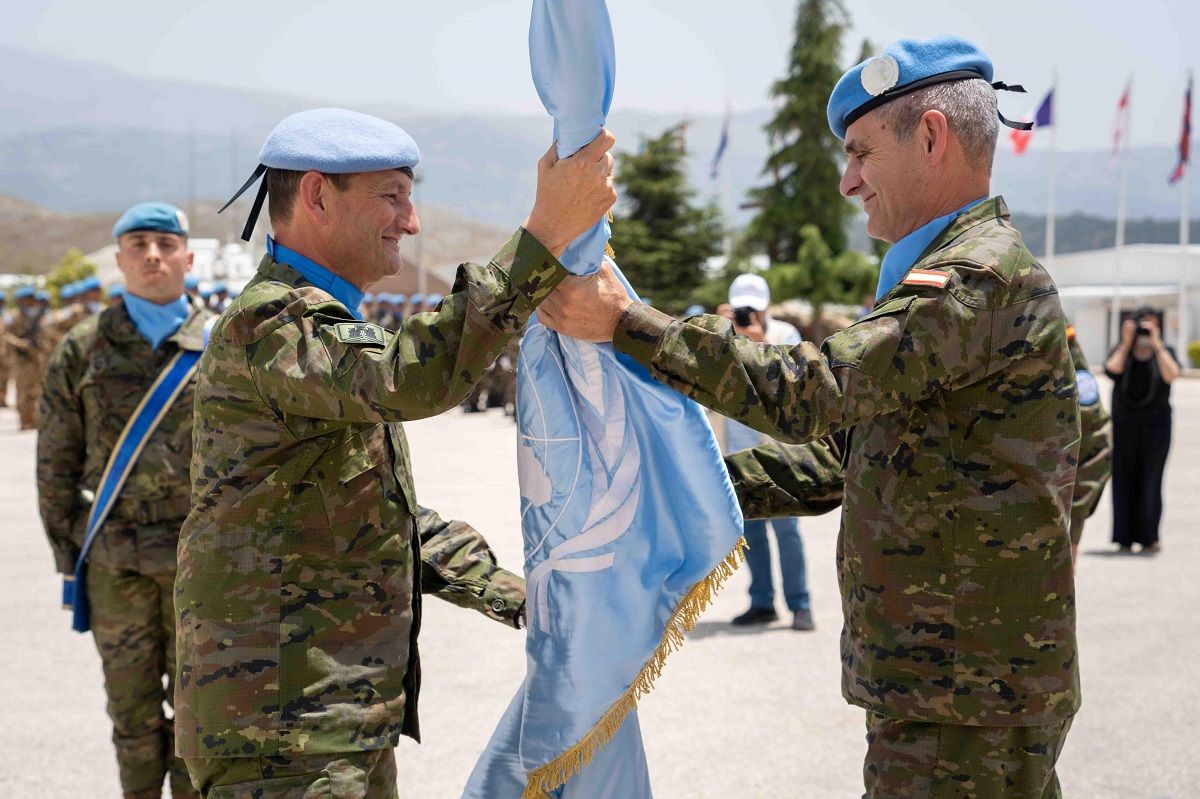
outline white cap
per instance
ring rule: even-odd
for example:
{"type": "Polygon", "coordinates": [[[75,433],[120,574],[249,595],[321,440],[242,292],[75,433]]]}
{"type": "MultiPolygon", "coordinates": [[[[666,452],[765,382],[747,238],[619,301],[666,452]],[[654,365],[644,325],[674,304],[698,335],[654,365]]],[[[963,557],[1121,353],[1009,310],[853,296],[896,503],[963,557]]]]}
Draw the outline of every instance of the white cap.
{"type": "Polygon", "coordinates": [[[766,280],[758,274],[742,274],[734,279],[729,290],[729,303],[734,308],[749,307],[757,311],[766,311],[770,302],[770,291],[766,280]]]}

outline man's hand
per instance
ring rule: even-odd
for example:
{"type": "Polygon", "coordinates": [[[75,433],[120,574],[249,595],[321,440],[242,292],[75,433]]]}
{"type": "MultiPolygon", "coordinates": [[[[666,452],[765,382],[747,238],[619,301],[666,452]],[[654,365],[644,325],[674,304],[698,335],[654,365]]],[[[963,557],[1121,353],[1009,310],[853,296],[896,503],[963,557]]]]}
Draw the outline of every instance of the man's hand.
{"type": "Polygon", "coordinates": [[[1147,317],[1144,322],[1145,327],[1149,332],[1149,338],[1152,345],[1156,350],[1164,344],[1161,336],[1161,332],[1158,321],[1156,317],[1147,317]]]}
{"type": "Polygon", "coordinates": [[[616,193],[613,187],[614,158],[609,152],[616,139],[608,130],[602,130],[594,140],[569,158],[558,160],[554,144],[538,162],[538,178],[535,202],[524,227],[557,257],[579,236],[594,226],[616,201],[616,193]]]}
{"type": "Polygon", "coordinates": [[[1123,347],[1127,349],[1131,347],[1137,331],[1137,323],[1131,319],[1126,319],[1121,326],[1121,343],[1123,347]]]}
{"type": "Polygon", "coordinates": [[[537,310],[538,317],[546,327],[571,337],[593,342],[607,342],[612,340],[613,333],[620,318],[633,301],[606,261],[601,264],[597,273],[587,276],[570,276],[563,280],[537,310]]]}

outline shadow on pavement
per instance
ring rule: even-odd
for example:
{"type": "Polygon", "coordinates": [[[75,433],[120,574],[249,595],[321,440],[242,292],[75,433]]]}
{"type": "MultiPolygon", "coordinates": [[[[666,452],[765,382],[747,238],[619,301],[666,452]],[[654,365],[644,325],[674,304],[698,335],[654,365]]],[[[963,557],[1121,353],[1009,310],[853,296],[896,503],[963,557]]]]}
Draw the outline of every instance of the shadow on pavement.
{"type": "Polygon", "coordinates": [[[767,625],[741,626],[734,626],[727,621],[699,621],[688,635],[688,639],[700,639],[719,636],[737,636],[760,635],[780,632],[795,633],[788,624],[781,621],[767,625]]]}

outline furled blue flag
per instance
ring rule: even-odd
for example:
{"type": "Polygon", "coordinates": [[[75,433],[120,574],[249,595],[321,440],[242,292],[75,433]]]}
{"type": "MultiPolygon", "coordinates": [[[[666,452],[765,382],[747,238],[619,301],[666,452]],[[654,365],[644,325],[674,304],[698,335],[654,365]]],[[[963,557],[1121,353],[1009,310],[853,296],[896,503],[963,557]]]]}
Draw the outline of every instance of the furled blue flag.
{"type": "Polygon", "coordinates": [[[729,140],[729,131],[731,120],[731,109],[727,108],[722,126],[718,145],[712,160],[710,174],[710,179],[715,181],[718,177],[720,164],[728,146],[729,140]]]}
{"type": "MultiPolygon", "coordinates": [[[[635,711],[638,698],[646,692],[718,586],[735,568],[741,553],[741,515],[712,431],[698,405],[655,382],[644,369],[612,348],[559,336],[534,322],[522,343],[518,377],[518,461],[527,586],[527,675],[471,775],[463,796],[469,799],[512,799],[551,796],[572,799],[643,799],[650,796],[649,777],[635,711]]],[[[611,28],[604,0],[534,0],[530,34],[531,67],[539,94],[553,118],[559,157],[567,157],[595,138],[604,123],[613,93],[615,61],[611,28]]],[[[603,221],[569,247],[561,260],[572,274],[592,274],[605,256],[609,225],[603,221]]]]}

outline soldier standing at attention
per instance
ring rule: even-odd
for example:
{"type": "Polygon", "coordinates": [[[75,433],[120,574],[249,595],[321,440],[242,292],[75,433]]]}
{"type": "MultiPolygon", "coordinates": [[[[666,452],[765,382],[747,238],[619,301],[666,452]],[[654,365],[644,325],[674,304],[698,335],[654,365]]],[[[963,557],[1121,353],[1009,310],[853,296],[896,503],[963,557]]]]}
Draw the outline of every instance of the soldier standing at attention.
{"type": "MultiPolygon", "coordinates": [[[[37,471],[40,510],[59,573],[72,575],[83,543],[83,531],[111,454],[149,389],[180,350],[201,350],[205,325],[211,314],[184,293],[183,280],[193,261],[187,245],[188,227],[183,211],[164,203],[144,203],[131,208],[115,223],[116,261],[128,284],[124,301],[73,326],[52,355],[41,400],[37,471]]],[[[172,702],[175,654],[173,592],[178,534],[189,509],[194,377],[168,407],[147,440],[88,554],[86,580],[94,641],[101,657],[121,783],[125,799],[160,799],[165,775],[169,775],[173,798],[196,796],[182,762],[174,756],[172,722],[164,716],[163,701],[172,702]]]]}
{"type": "Polygon", "coordinates": [[[419,740],[418,701],[420,669],[417,645],[423,591],[519,627],[525,596],[522,578],[499,568],[485,540],[465,522],[447,521],[417,503],[402,421],[434,416],[456,406],[566,272],[556,258],[568,243],[595,224],[613,203],[611,137],[606,131],[571,159],[555,160],[552,149],[539,163],[537,199],[526,223],[486,266],[465,264],[437,313],[416,313],[393,332],[357,317],[364,287],[401,269],[400,241],[421,229],[411,195],[418,146],[403,130],[378,118],[339,109],[319,109],[288,116],[267,138],[249,185],[267,173],[243,236],[249,238],[264,195],[269,195],[273,234],[257,275],[218,320],[200,365],[196,407],[192,510],[181,533],[176,597],[179,637],[176,740],[197,788],[209,799],[332,795],[373,799],[398,796],[393,750],[402,734],[419,740]]]}
{"type": "Polygon", "coordinates": [[[11,318],[7,308],[7,293],[0,290],[0,408],[8,407],[7,399],[11,370],[11,358],[6,339],[6,334],[11,318]]]}
{"type": "Polygon", "coordinates": [[[17,310],[5,333],[5,340],[12,359],[13,378],[16,384],[16,397],[20,430],[37,429],[37,411],[44,371],[44,344],[47,334],[44,328],[47,321],[47,308],[37,300],[37,293],[32,286],[22,286],[15,291],[17,310]]]}
{"type": "Polygon", "coordinates": [[[845,73],[831,93],[828,122],[849,156],[840,191],[863,202],[871,236],[894,243],[882,263],[877,302],[869,314],[820,345],[773,346],[735,335],[730,321],[714,315],[676,321],[644,304],[631,302],[608,268],[591,278],[568,278],[538,311],[545,325],[585,340],[606,341],[648,367],[654,377],[713,409],[788,443],[810,442],[798,458],[781,457],[776,447],[749,449],[726,460],[744,511],[749,518],[803,514],[844,488],[843,513],[837,560],[845,620],[842,637],[843,694],[867,713],[867,751],[864,770],[867,797],[1037,799],[1060,796],[1055,765],[1080,698],[1069,524],[1080,435],[1076,381],[1056,287],[1025,246],[1001,198],[989,196],[998,114],[992,63],[977,47],[957,37],[901,41],[845,73]]]}

